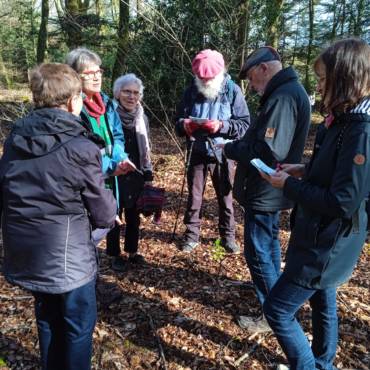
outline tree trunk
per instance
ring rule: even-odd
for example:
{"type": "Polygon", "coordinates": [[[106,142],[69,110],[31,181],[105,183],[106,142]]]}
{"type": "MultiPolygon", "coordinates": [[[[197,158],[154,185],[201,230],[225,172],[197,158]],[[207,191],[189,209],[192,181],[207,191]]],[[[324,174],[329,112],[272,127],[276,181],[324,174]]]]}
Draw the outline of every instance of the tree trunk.
{"type": "Polygon", "coordinates": [[[113,82],[117,78],[124,72],[125,68],[125,59],[127,52],[128,48],[129,36],[129,23],[130,19],[129,12],[129,0],[120,1],[119,8],[119,25],[117,35],[118,36],[117,47],[116,58],[113,69],[112,80],[113,82]]]}
{"type": "Polygon", "coordinates": [[[97,34],[100,35],[101,29],[101,22],[103,11],[103,5],[101,1],[102,0],[95,0],[95,8],[96,16],[97,16],[99,20],[97,34]]]}
{"type": "MultiPolygon", "coordinates": [[[[249,7],[250,3],[249,0],[244,0],[240,6],[240,16],[238,26],[238,30],[237,34],[238,40],[238,58],[241,69],[247,56],[248,52],[248,47],[249,29],[250,25],[249,18],[249,7]]],[[[241,87],[244,93],[246,88],[244,81],[241,81],[241,87]]]]}
{"type": "Polygon", "coordinates": [[[87,15],[87,11],[89,7],[89,0],[65,0],[65,13],[63,21],[63,28],[66,34],[67,38],[66,42],[69,48],[75,48],[83,44],[83,40],[82,27],[80,23],[80,17],[87,15]]]}
{"type": "Polygon", "coordinates": [[[240,15],[238,25],[238,30],[237,34],[239,47],[238,50],[238,59],[240,62],[240,68],[244,63],[246,55],[248,41],[249,25],[249,0],[244,0],[240,6],[240,15]]]}
{"type": "Polygon", "coordinates": [[[346,19],[346,0],[342,0],[342,6],[340,20],[340,36],[343,36],[344,34],[344,27],[346,19]]]}
{"type": "Polygon", "coordinates": [[[49,13],[49,0],[42,0],[41,21],[41,22],[38,35],[37,52],[37,63],[39,64],[44,62],[47,48],[48,31],[47,30],[48,21],[49,13]]]}
{"type": "Polygon", "coordinates": [[[336,38],[337,20],[337,3],[338,2],[334,1],[333,16],[333,21],[331,33],[330,38],[331,42],[332,41],[336,38]]]}
{"type": "Polygon", "coordinates": [[[277,49],[278,48],[279,38],[280,35],[278,31],[278,27],[282,10],[284,0],[267,0],[266,9],[267,16],[266,25],[266,44],[272,46],[277,49]]]}
{"type": "Polygon", "coordinates": [[[365,2],[364,0],[360,0],[358,1],[357,12],[357,16],[355,21],[354,30],[353,34],[358,37],[362,35],[362,19],[365,8],[365,2]]]}
{"type": "Polygon", "coordinates": [[[309,39],[308,43],[306,59],[305,74],[305,83],[304,83],[307,93],[311,93],[310,75],[309,72],[311,67],[312,51],[312,47],[314,35],[314,0],[309,0],[309,39]]]}
{"type": "Polygon", "coordinates": [[[1,52],[0,53],[0,84],[2,83],[4,84],[6,89],[10,89],[12,84],[12,82],[9,76],[6,66],[5,66],[1,52]]]}

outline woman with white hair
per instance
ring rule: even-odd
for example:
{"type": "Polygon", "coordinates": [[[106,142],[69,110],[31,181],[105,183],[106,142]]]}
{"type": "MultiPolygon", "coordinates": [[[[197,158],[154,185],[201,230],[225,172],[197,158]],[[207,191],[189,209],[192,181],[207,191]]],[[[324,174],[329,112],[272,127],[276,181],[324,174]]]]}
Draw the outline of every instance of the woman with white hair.
{"type": "Polygon", "coordinates": [[[130,73],[119,77],[114,83],[113,91],[114,97],[118,103],[117,111],[121,119],[125,140],[125,148],[130,160],[135,164],[137,171],[131,172],[118,177],[120,193],[120,213],[124,212],[126,222],[124,251],[129,254],[127,261],[120,256],[120,229],[118,225],[111,232],[107,241],[107,254],[113,256],[112,268],[119,271],[123,271],[128,267],[128,263],[138,265],[145,263],[144,257],[137,253],[138,249],[140,220],[139,213],[136,204],[138,198],[145,184],[151,184],[153,177],[150,155],[149,134],[148,119],[140,102],[143,96],[143,82],[134,74],[130,73]]]}

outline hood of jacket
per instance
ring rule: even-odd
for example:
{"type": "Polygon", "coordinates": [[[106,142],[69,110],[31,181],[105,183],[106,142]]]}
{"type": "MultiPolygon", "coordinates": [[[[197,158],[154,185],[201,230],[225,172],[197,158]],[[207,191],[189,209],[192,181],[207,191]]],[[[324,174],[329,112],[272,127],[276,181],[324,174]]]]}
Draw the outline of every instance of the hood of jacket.
{"type": "Polygon", "coordinates": [[[56,108],[41,108],[33,111],[28,116],[17,121],[16,122],[12,131],[12,145],[15,150],[31,157],[40,157],[54,151],[73,138],[82,134],[86,131],[81,124],[80,118],[66,111],[56,108]]]}

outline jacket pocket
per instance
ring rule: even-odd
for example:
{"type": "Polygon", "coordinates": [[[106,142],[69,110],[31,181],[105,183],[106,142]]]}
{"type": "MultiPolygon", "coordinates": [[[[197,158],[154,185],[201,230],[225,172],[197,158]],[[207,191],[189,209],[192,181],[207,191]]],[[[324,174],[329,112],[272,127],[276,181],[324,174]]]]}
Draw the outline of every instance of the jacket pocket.
{"type": "Polygon", "coordinates": [[[324,225],[320,224],[317,233],[316,237],[315,244],[318,248],[322,248],[329,249],[333,247],[335,245],[342,227],[343,221],[341,218],[338,218],[333,220],[328,224],[324,225]]]}

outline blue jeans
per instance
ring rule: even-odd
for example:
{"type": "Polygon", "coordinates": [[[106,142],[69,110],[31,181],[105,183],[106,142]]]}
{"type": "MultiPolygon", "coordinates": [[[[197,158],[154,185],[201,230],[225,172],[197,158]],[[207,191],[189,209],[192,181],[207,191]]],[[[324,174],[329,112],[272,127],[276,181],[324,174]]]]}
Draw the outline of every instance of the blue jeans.
{"type": "Polygon", "coordinates": [[[91,367],[92,343],[92,336],[96,321],[97,314],[95,288],[95,279],[93,281],[81,287],[66,293],[60,294],[53,294],[33,292],[35,299],[35,311],[39,337],[42,367],[43,370],[89,370],[91,367]]]}
{"type": "Polygon", "coordinates": [[[283,273],[271,291],[264,304],[264,314],[270,326],[273,330],[282,348],[288,359],[291,370],[312,370],[316,369],[325,370],[334,370],[333,361],[335,357],[338,335],[338,324],[336,308],[336,289],[332,288],[321,290],[306,288],[295,283],[288,278],[283,273]],[[309,300],[312,310],[312,321],[313,341],[311,347],[302,329],[295,316],[296,313],[306,300],[309,300]]]}
{"type": "Polygon", "coordinates": [[[262,306],[265,299],[280,275],[280,268],[281,254],[280,245],[278,237],[279,229],[279,212],[267,212],[252,210],[247,210],[245,214],[244,245],[244,251],[246,260],[256,291],[257,296],[262,306]]]}

